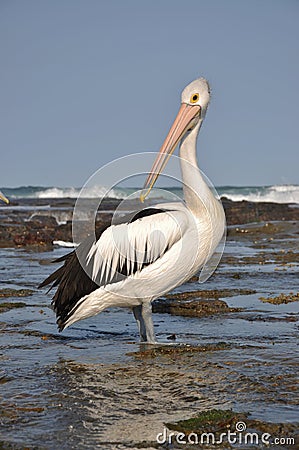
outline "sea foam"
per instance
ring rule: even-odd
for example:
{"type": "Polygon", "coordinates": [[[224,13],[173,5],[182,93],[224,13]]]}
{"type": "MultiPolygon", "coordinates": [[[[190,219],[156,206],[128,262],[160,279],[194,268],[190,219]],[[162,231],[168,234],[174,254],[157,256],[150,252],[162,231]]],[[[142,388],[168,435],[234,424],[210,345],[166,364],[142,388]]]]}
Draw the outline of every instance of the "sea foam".
{"type": "Polygon", "coordinates": [[[253,187],[227,187],[219,188],[218,192],[219,192],[221,196],[226,197],[233,201],[240,201],[245,200],[255,202],[263,202],[286,203],[299,203],[299,185],[273,185],[275,186],[253,187]]]}
{"type": "MultiPolygon", "coordinates": [[[[245,200],[255,202],[266,202],[299,204],[299,185],[289,184],[291,185],[255,186],[221,186],[216,188],[221,197],[226,197],[233,201],[240,201],[245,200]]],[[[77,198],[81,192],[81,188],[73,187],[55,187],[24,186],[15,188],[0,188],[9,199],[28,198],[42,198],[46,199],[55,198],[77,198]]],[[[119,199],[125,199],[140,188],[114,188],[109,190],[104,186],[93,186],[88,188],[85,188],[81,196],[85,198],[99,198],[107,197],[119,199]]],[[[157,196],[165,201],[173,200],[173,193],[182,199],[183,195],[182,189],[177,187],[166,187],[159,190],[158,194],[153,192],[152,197],[157,196]]]]}

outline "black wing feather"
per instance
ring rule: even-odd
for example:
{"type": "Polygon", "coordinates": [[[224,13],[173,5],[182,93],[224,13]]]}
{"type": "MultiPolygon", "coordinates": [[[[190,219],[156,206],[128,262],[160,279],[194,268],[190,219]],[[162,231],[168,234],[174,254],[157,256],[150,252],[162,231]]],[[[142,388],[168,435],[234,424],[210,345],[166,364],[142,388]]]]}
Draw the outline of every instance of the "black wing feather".
{"type": "MultiPolygon", "coordinates": [[[[58,287],[51,303],[56,314],[59,331],[63,330],[66,322],[75,309],[80,299],[104,285],[104,283],[97,283],[92,280],[81,265],[80,261],[86,261],[91,248],[94,243],[94,238],[88,237],[73,251],[57,259],[52,262],[64,262],[64,264],[44,280],[38,287],[41,288],[50,285],[50,290],[55,287],[58,287]]],[[[166,212],[166,209],[151,208],[147,208],[140,211],[132,213],[119,219],[115,224],[130,223],[147,216],[166,212]]],[[[125,261],[122,267],[117,267],[114,278],[109,280],[109,284],[117,282],[138,270],[137,262],[136,261],[128,274],[127,269],[127,265],[125,261]]],[[[109,224],[98,231],[96,238],[98,240],[101,235],[109,226],[109,224]]],[[[145,250],[145,257],[141,269],[151,263],[147,261],[145,250]]],[[[93,258],[89,261],[89,265],[93,266],[93,258]]],[[[108,266],[105,270],[111,270],[108,266]]]]}

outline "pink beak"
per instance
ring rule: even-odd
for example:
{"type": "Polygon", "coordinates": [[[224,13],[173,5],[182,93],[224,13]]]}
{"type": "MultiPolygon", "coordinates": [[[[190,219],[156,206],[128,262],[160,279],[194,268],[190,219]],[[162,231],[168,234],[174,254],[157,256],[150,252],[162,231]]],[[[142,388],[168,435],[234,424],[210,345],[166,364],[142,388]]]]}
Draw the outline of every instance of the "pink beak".
{"type": "Polygon", "coordinates": [[[8,204],[9,202],[9,200],[3,195],[1,191],[0,192],[0,199],[4,201],[4,202],[8,204]]]}
{"type": "Polygon", "coordinates": [[[149,194],[161,172],[163,171],[169,159],[179,142],[188,130],[193,119],[200,114],[201,107],[197,105],[190,105],[183,102],[179,111],[160,150],[148,176],[144,185],[142,193],[140,196],[142,203],[149,194]]]}

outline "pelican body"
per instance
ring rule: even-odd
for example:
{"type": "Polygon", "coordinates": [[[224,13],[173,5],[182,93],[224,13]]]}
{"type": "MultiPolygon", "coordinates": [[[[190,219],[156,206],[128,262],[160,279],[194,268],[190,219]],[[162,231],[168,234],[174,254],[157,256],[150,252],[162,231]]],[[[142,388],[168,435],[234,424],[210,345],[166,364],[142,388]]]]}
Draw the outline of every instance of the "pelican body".
{"type": "Polygon", "coordinates": [[[152,301],[185,282],[198,272],[211,257],[223,235],[225,227],[225,217],[223,208],[206,183],[198,167],[196,155],[196,145],[198,134],[209,104],[210,94],[208,82],[202,77],[191,82],[182,92],[180,110],[159,152],[145,183],[141,197],[141,203],[147,197],[174,150],[180,142],[180,160],[184,197],[184,203],[165,203],[142,209],[115,223],[102,229],[96,239],[88,238],[80,244],[76,250],[57,260],[65,263],[44,281],[40,286],[50,285],[57,288],[52,304],[57,316],[57,322],[60,331],[78,321],[97,314],[109,307],[130,307],[137,321],[141,342],[156,343],[152,318],[151,305],[152,301]]]}

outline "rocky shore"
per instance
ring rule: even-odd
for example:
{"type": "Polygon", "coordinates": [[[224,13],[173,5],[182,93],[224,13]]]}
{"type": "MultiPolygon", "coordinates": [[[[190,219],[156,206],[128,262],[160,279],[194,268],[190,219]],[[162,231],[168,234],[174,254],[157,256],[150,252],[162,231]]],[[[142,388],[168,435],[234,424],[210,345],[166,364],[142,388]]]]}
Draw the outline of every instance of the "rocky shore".
{"type": "MultiPolygon", "coordinates": [[[[65,448],[65,441],[73,448],[142,449],[162,448],[156,436],[174,436],[170,448],[183,448],[175,440],[176,433],[184,433],[186,439],[214,432],[217,439],[223,431],[235,433],[237,423],[243,424],[246,435],[261,437],[265,432],[270,444],[276,439],[275,450],[298,448],[298,404],[296,395],[298,372],[298,299],[299,209],[291,205],[223,201],[229,225],[225,251],[213,276],[203,285],[198,282],[198,276],[153,303],[154,323],[159,344],[151,346],[139,344],[136,325],[131,313],[123,308],[108,310],[58,334],[53,311],[49,308],[52,294],[36,288],[56,266],[48,265],[67,251],[52,243],[60,240],[72,241],[71,224],[74,199],[31,199],[0,207],[0,242],[1,248],[0,319],[1,360],[0,379],[0,418],[1,426],[0,449],[40,449],[65,448]]],[[[97,219],[97,227],[108,222],[119,201],[107,199],[101,206],[97,219]]],[[[184,448],[212,448],[216,446],[185,444],[184,448]]],[[[218,448],[242,448],[225,442],[218,448]]],[[[260,442],[249,448],[261,448],[260,442]]]]}
{"type": "MultiPolygon", "coordinates": [[[[75,203],[75,199],[67,199],[20,199],[13,201],[8,205],[1,206],[0,213],[0,248],[37,246],[41,248],[52,248],[54,241],[61,241],[72,242],[72,214],[75,203]]],[[[223,203],[226,215],[228,226],[257,222],[280,221],[295,221],[299,220],[299,208],[294,205],[271,203],[260,203],[244,201],[236,202],[223,198],[223,203]]],[[[102,202],[97,215],[96,227],[99,228],[106,224],[110,223],[113,212],[120,204],[120,200],[107,198],[102,202]]],[[[86,206],[88,210],[88,199],[86,206]]]]}

